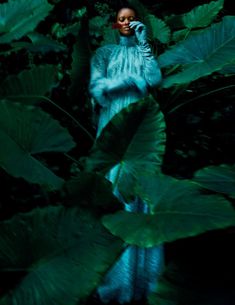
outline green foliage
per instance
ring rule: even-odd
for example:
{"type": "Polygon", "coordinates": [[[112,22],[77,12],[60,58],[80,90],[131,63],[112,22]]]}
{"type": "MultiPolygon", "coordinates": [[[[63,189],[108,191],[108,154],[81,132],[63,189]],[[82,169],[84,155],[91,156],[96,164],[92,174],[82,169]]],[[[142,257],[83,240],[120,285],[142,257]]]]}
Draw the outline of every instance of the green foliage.
{"type": "MultiPolygon", "coordinates": [[[[28,33],[27,36],[31,41],[31,43],[25,43],[24,47],[28,50],[32,52],[38,52],[45,53],[53,51],[54,52],[59,52],[66,51],[66,46],[63,44],[53,40],[52,39],[40,34],[36,32],[30,32],[32,33],[28,33]]],[[[17,47],[17,45],[18,44],[15,43],[11,44],[13,47],[17,47]]]]}
{"type": "Polygon", "coordinates": [[[103,216],[103,223],[108,230],[114,235],[122,238],[125,242],[142,247],[150,247],[155,246],[178,239],[197,235],[206,231],[235,225],[235,211],[229,202],[220,196],[202,194],[200,188],[192,182],[187,180],[178,180],[168,176],[161,175],[159,176],[148,176],[144,178],[142,184],[143,190],[140,195],[150,206],[151,214],[133,213],[122,211],[109,215],[103,216]]]}
{"type": "Polygon", "coordinates": [[[0,301],[0,304],[35,305],[56,305],[60,304],[75,305],[80,300],[88,296],[101,280],[102,276],[121,250],[122,242],[107,232],[96,218],[89,213],[73,208],[67,209],[63,207],[47,207],[43,209],[38,208],[29,213],[20,214],[7,221],[0,223],[0,265],[2,271],[10,271],[12,275],[18,271],[16,270],[21,270],[25,273],[20,282],[15,288],[0,301]]]}
{"type": "Polygon", "coordinates": [[[0,142],[5,144],[1,146],[0,157],[0,163],[1,167],[14,177],[21,177],[32,183],[37,183],[45,186],[51,189],[60,189],[63,183],[63,179],[59,178],[52,172],[41,162],[34,155],[45,152],[66,152],[74,147],[75,143],[73,142],[72,138],[65,128],[61,127],[59,123],[44,112],[39,109],[32,106],[27,106],[4,100],[0,100],[0,142]]]}
{"type": "Polygon", "coordinates": [[[231,16],[226,16],[221,23],[214,24],[209,28],[197,34],[191,36],[186,40],[173,47],[172,49],[168,50],[159,57],[159,62],[161,67],[166,67],[172,65],[182,65],[181,72],[168,76],[163,82],[163,87],[168,88],[176,84],[182,84],[189,83],[198,79],[209,75],[220,70],[229,63],[234,60],[235,55],[235,17],[231,16]]]}
{"type": "Polygon", "coordinates": [[[131,105],[124,109],[116,115],[103,131],[92,149],[89,157],[86,163],[88,170],[95,170],[106,174],[112,167],[118,174],[114,185],[120,189],[124,197],[128,197],[133,196],[134,186],[138,178],[141,173],[150,174],[158,171],[161,165],[165,146],[165,123],[163,115],[160,110],[158,104],[150,97],[131,105]]]}
{"type": "MultiPolygon", "coordinates": [[[[0,41],[2,45],[0,71],[1,75],[0,92],[0,165],[11,184],[11,190],[20,189],[21,177],[33,194],[35,183],[45,196],[42,203],[47,207],[38,209],[33,195],[25,195],[25,207],[31,203],[32,212],[11,215],[8,220],[0,221],[0,264],[2,272],[15,275],[20,271],[24,272],[16,285],[0,294],[0,305],[81,304],[95,289],[122,250],[123,242],[115,234],[128,243],[144,247],[168,243],[214,230],[234,226],[234,210],[231,203],[234,198],[234,165],[206,166],[196,171],[191,179],[186,180],[173,178],[162,173],[165,154],[170,148],[167,138],[170,134],[168,128],[174,124],[174,119],[168,113],[178,114],[175,110],[196,101],[213,93],[207,86],[208,82],[229,80],[234,73],[235,51],[235,16],[223,16],[223,0],[217,0],[197,7],[181,15],[159,17],[138,0],[129,0],[130,4],[137,7],[138,14],[149,30],[149,39],[156,44],[163,75],[163,81],[158,93],[136,102],[120,112],[108,124],[93,144],[93,138],[88,129],[93,130],[92,120],[85,111],[90,101],[87,86],[90,59],[94,48],[109,43],[116,43],[118,32],[111,29],[110,20],[114,13],[112,0],[105,3],[87,1],[84,7],[77,2],[68,22],[57,21],[56,12],[51,11],[62,1],[50,1],[54,6],[43,0],[10,0],[0,6],[0,41]],[[112,192],[117,187],[127,202],[137,195],[149,204],[150,215],[120,211],[122,205],[112,192]],[[47,34],[40,31],[39,24],[45,22],[48,16],[52,26],[47,34]],[[110,170],[117,173],[117,180],[112,184],[105,178],[110,170]],[[28,59],[25,63],[18,62],[19,71],[10,65],[13,58],[28,59]],[[88,17],[90,5],[96,13],[88,17]],[[75,165],[79,168],[74,176],[71,169],[75,165]],[[3,70],[9,65],[15,73],[3,70]],[[63,165],[60,160],[62,156],[67,158],[63,165]],[[52,194],[60,200],[51,199],[52,194]],[[59,114],[52,112],[60,109],[59,114]],[[61,69],[59,78],[58,65],[61,69]],[[80,118],[86,126],[81,125],[80,118]],[[167,106],[172,107],[169,113],[167,106]]],[[[149,300],[150,304],[169,305],[192,305],[196,298],[198,289],[186,290],[162,280],[158,293],[149,300]]],[[[223,85],[214,91],[232,88],[233,84],[223,85]]],[[[19,200],[13,193],[9,195],[17,207],[19,200]]],[[[226,91],[226,96],[233,98],[232,91],[226,91]]],[[[182,142],[188,131],[184,131],[182,142]]],[[[180,273],[174,273],[176,279],[180,273]]]]}
{"type": "Polygon", "coordinates": [[[83,38],[81,34],[80,34],[77,39],[76,43],[73,45],[72,60],[71,70],[69,71],[71,83],[69,89],[69,94],[72,99],[78,95],[79,91],[78,84],[82,85],[87,78],[88,77],[89,65],[89,60],[90,56],[89,55],[90,53],[87,40],[83,38]]]}
{"type": "Polygon", "coordinates": [[[151,34],[152,32],[152,38],[157,39],[161,42],[166,44],[167,43],[169,42],[170,38],[170,29],[164,21],[149,13],[145,19],[148,20],[151,25],[151,30],[152,28],[151,34]]]}
{"type": "Polygon", "coordinates": [[[211,24],[213,20],[218,14],[223,7],[224,3],[224,0],[216,0],[218,1],[213,1],[208,4],[201,5],[197,7],[196,7],[191,11],[190,12],[183,15],[183,22],[185,26],[189,29],[197,28],[206,27],[211,24]]]}
{"type": "Polygon", "coordinates": [[[27,34],[35,29],[39,22],[43,20],[49,13],[53,7],[45,0],[10,0],[8,2],[0,5],[0,15],[1,19],[0,30],[0,44],[8,43],[12,41],[20,38],[27,34]]]}
{"type": "Polygon", "coordinates": [[[235,194],[235,167],[234,165],[232,166],[223,164],[219,166],[210,166],[199,170],[195,172],[193,180],[203,187],[208,189],[219,193],[223,193],[234,198],[235,194]]]}
{"type": "Polygon", "coordinates": [[[51,91],[52,87],[56,85],[56,76],[57,68],[53,65],[46,65],[42,66],[36,66],[29,70],[22,71],[17,75],[9,75],[2,83],[0,87],[0,98],[5,99],[12,100],[22,102],[25,104],[34,104],[39,101],[43,100],[43,96],[47,93],[51,91]]]}
{"type": "Polygon", "coordinates": [[[86,209],[91,210],[97,214],[102,215],[112,210],[113,212],[118,210],[122,208],[122,206],[118,199],[113,195],[112,186],[111,182],[103,177],[103,175],[93,172],[80,172],[65,183],[65,188],[67,191],[67,198],[66,196],[67,203],[73,206],[80,206],[86,209]]]}

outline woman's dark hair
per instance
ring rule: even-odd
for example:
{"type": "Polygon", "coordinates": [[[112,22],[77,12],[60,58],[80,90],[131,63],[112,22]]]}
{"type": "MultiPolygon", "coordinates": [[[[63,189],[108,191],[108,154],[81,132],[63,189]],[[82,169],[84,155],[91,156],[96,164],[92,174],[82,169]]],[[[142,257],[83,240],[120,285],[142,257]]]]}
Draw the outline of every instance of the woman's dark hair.
{"type": "Polygon", "coordinates": [[[116,12],[116,16],[114,17],[117,17],[118,12],[122,9],[126,8],[130,9],[134,11],[136,15],[136,17],[138,17],[138,13],[137,9],[133,6],[129,4],[127,3],[129,2],[122,2],[122,3],[117,6],[116,6],[115,10],[116,12]]]}

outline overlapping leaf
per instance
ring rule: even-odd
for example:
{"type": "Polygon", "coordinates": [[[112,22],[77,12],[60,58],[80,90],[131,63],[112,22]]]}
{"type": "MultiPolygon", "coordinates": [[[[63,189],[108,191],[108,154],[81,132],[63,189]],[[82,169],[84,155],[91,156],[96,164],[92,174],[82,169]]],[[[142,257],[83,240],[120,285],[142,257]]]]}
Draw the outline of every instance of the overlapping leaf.
{"type": "Polygon", "coordinates": [[[7,77],[5,81],[1,84],[0,91],[0,96],[3,98],[17,100],[25,104],[29,104],[38,102],[38,101],[42,100],[42,96],[51,91],[52,87],[56,84],[56,67],[52,65],[45,65],[43,66],[38,66],[33,68],[29,70],[24,70],[17,75],[11,75],[7,77]]]}
{"type": "Polygon", "coordinates": [[[168,43],[170,39],[170,29],[164,21],[151,14],[148,14],[145,19],[147,19],[151,25],[152,38],[158,39],[160,42],[164,43],[168,43]]]}
{"type": "Polygon", "coordinates": [[[226,194],[230,196],[235,196],[235,166],[223,165],[219,165],[221,166],[211,166],[198,170],[195,174],[193,180],[200,184],[201,186],[213,191],[226,194]]]}
{"type": "Polygon", "coordinates": [[[104,129],[94,145],[88,158],[86,164],[88,170],[94,170],[106,173],[112,168],[112,176],[116,171],[115,185],[118,185],[119,190],[126,196],[133,195],[133,186],[139,175],[144,172],[149,174],[158,171],[161,164],[164,151],[165,137],[165,123],[163,115],[160,110],[158,105],[153,98],[149,97],[140,101],[130,105],[115,116],[104,129]]]}
{"type": "Polygon", "coordinates": [[[224,1],[225,0],[216,0],[218,1],[213,1],[207,4],[201,5],[196,7],[191,11],[190,12],[183,15],[183,21],[185,26],[190,29],[202,27],[206,27],[206,26],[210,25],[213,20],[218,14],[223,7],[224,1]]]}
{"type": "Polygon", "coordinates": [[[14,289],[8,294],[0,300],[0,304],[31,305],[76,305],[82,299],[88,296],[97,286],[105,273],[121,251],[122,244],[121,240],[112,236],[91,214],[79,210],[75,208],[66,209],[62,207],[48,207],[43,209],[36,209],[29,213],[16,215],[12,219],[0,223],[0,263],[1,271],[7,272],[11,269],[11,276],[20,269],[25,271],[25,275],[14,289]]]}
{"type": "Polygon", "coordinates": [[[0,5],[0,21],[1,19],[0,28],[0,44],[12,42],[10,41],[14,40],[19,39],[28,33],[34,30],[40,21],[44,20],[44,19],[49,13],[53,6],[49,4],[46,0],[9,0],[8,2],[0,5]]]}
{"type": "Polygon", "coordinates": [[[45,165],[32,155],[44,152],[66,152],[75,146],[75,144],[67,130],[61,126],[57,121],[52,118],[46,113],[39,109],[32,106],[26,106],[7,101],[1,100],[0,103],[0,141],[1,145],[0,156],[0,166],[4,168],[9,174],[15,177],[21,177],[32,183],[37,183],[41,185],[45,185],[50,188],[57,189],[61,187],[63,180],[50,171],[45,165]]]}
{"type": "Polygon", "coordinates": [[[210,195],[202,194],[199,186],[192,182],[187,180],[182,181],[168,176],[159,175],[154,177],[146,177],[143,181],[143,190],[140,195],[150,206],[151,214],[132,213],[124,211],[120,211],[115,214],[108,215],[103,217],[103,224],[109,229],[111,233],[122,238],[125,242],[143,247],[152,247],[166,242],[170,242],[178,239],[197,235],[210,230],[222,228],[235,225],[235,211],[231,204],[221,196],[215,195],[210,195]]]}
{"type": "Polygon", "coordinates": [[[159,58],[159,63],[161,67],[164,67],[172,65],[182,65],[181,72],[171,75],[164,79],[162,86],[166,88],[176,84],[180,84],[189,83],[199,78],[210,75],[214,72],[218,71],[228,64],[235,60],[235,16],[225,16],[222,22],[213,25],[209,28],[195,35],[191,35],[188,39],[162,54],[159,58]]]}

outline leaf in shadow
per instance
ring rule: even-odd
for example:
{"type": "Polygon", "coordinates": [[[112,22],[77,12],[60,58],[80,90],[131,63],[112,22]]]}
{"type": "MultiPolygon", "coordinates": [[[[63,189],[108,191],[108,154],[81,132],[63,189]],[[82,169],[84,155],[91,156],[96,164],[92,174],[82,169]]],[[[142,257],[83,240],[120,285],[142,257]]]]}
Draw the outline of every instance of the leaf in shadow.
{"type": "Polygon", "coordinates": [[[121,251],[122,243],[118,238],[112,236],[90,213],[74,208],[67,209],[63,207],[47,207],[42,209],[36,209],[29,213],[21,214],[15,216],[11,219],[0,223],[0,265],[2,271],[9,272],[14,276],[14,272],[20,269],[26,272],[20,283],[11,291],[0,300],[0,304],[35,305],[73,305],[78,304],[78,301],[87,297],[97,286],[105,273],[121,251]]]}

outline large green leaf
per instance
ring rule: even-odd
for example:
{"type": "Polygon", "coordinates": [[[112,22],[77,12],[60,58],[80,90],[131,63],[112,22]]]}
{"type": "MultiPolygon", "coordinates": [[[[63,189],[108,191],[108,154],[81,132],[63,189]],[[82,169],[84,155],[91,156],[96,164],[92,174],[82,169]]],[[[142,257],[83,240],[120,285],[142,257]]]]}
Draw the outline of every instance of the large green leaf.
{"type": "Polygon", "coordinates": [[[204,4],[196,7],[191,11],[190,12],[183,15],[183,21],[185,26],[190,29],[208,26],[218,14],[223,7],[224,3],[224,0],[216,0],[218,1],[213,1],[207,4],[204,4]]]}
{"type": "Polygon", "coordinates": [[[94,170],[106,173],[112,168],[117,173],[115,183],[124,196],[128,196],[133,194],[133,186],[138,177],[142,173],[152,173],[157,171],[161,165],[165,146],[165,123],[163,115],[160,110],[158,105],[152,97],[149,97],[130,105],[115,116],[104,129],[93,147],[86,163],[88,170],[94,170]]]}
{"type": "Polygon", "coordinates": [[[32,155],[47,152],[66,152],[75,146],[75,144],[67,130],[61,126],[60,126],[58,122],[52,118],[46,113],[39,109],[32,106],[27,106],[7,101],[1,100],[0,103],[0,141],[1,145],[0,154],[0,166],[4,168],[9,174],[15,177],[21,177],[32,183],[36,183],[47,186],[53,189],[57,189],[61,187],[63,180],[50,171],[45,165],[32,155]]]}
{"type": "Polygon", "coordinates": [[[85,209],[86,207],[89,211],[93,210],[96,214],[100,215],[114,212],[123,207],[122,205],[114,195],[112,190],[112,186],[111,182],[106,179],[100,174],[92,172],[80,172],[74,177],[65,183],[65,190],[67,190],[66,203],[73,206],[81,206],[85,209]]]}
{"type": "Polygon", "coordinates": [[[210,230],[222,228],[235,225],[235,212],[230,203],[221,196],[215,195],[210,195],[202,194],[199,186],[191,181],[185,180],[182,181],[168,176],[159,175],[154,177],[148,177],[143,180],[143,191],[139,194],[145,201],[149,202],[151,214],[129,213],[131,212],[122,211],[109,215],[103,217],[103,223],[113,234],[122,238],[125,242],[143,247],[152,247],[166,242],[170,242],[178,239],[197,235],[210,230]]]}
{"type": "Polygon", "coordinates": [[[56,82],[56,67],[52,65],[45,65],[43,66],[38,66],[33,68],[29,70],[24,70],[17,75],[11,75],[6,78],[3,82],[0,87],[0,96],[7,99],[13,99],[14,101],[18,100],[26,104],[38,102],[38,101],[42,100],[42,96],[51,91],[52,87],[56,82]]]}
{"type": "Polygon", "coordinates": [[[17,286],[4,297],[0,302],[0,304],[29,305],[76,305],[82,299],[88,296],[97,286],[105,273],[121,251],[122,244],[121,240],[111,235],[90,213],[81,211],[75,208],[66,209],[63,207],[47,207],[43,209],[36,209],[29,213],[16,215],[12,219],[0,223],[0,265],[2,273],[11,272],[12,279],[19,269],[25,272],[17,286]]]}
{"type": "Polygon", "coordinates": [[[152,38],[158,39],[160,42],[164,43],[168,43],[170,39],[170,29],[166,23],[162,20],[151,14],[148,14],[145,19],[149,19],[148,20],[151,25],[152,33],[152,38]]]}
{"type": "Polygon", "coordinates": [[[14,40],[19,39],[29,32],[33,31],[36,27],[40,21],[44,20],[44,19],[48,14],[53,7],[45,0],[9,0],[8,2],[0,5],[0,21],[1,19],[0,28],[0,43],[8,43],[14,40]]]}
{"type": "Polygon", "coordinates": [[[171,65],[181,65],[181,72],[171,75],[163,80],[162,86],[166,88],[176,84],[182,84],[189,83],[199,78],[207,76],[222,69],[226,65],[235,60],[235,16],[225,16],[222,22],[213,25],[209,28],[197,34],[192,35],[186,40],[176,45],[176,46],[162,54],[159,58],[159,63],[162,68],[171,65]]]}
{"type": "Polygon", "coordinates": [[[194,176],[193,180],[200,184],[203,187],[213,191],[226,194],[230,196],[235,196],[235,166],[223,165],[219,165],[221,166],[211,166],[198,170],[194,175],[194,176]]]}
{"type": "Polygon", "coordinates": [[[12,48],[13,49],[7,52],[15,52],[22,49],[26,49],[31,52],[34,53],[40,53],[45,54],[49,52],[62,52],[67,51],[67,50],[65,45],[43,35],[36,32],[32,32],[26,35],[31,40],[31,42],[23,41],[19,41],[13,42],[10,44],[12,48]]]}
{"type": "Polygon", "coordinates": [[[24,48],[31,52],[35,53],[39,53],[39,52],[43,54],[50,52],[58,52],[67,51],[67,49],[65,45],[43,35],[36,32],[32,32],[27,34],[27,37],[32,41],[30,42],[23,41],[17,42],[15,42],[11,43],[11,47],[14,48],[14,52],[15,50],[24,48]]]}
{"type": "Polygon", "coordinates": [[[219,72],[219,73],[229,76],[232,74],[235,74],[235,60],[233,61],[227,65],[224,66],[219,72]]]}

